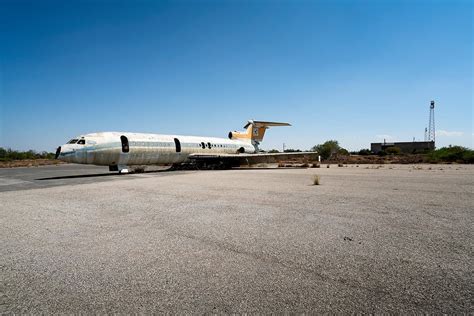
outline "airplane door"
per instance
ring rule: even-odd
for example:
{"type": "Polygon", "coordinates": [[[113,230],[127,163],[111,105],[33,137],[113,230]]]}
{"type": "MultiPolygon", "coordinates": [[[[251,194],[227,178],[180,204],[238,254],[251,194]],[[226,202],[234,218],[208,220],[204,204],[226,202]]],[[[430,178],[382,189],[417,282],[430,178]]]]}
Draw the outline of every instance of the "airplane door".
{"type": "Polygon", "coordinates": [[[130,152],[129,142],[128,138],[126,136],[122,135],[120,138],[121,142],[121,150],[120,157],[118,163],[118,165],[127,165],[127,164],[129,161],[129,150],[130,152]]]}
{"type": "Polygon", "coordinates": [[[128,153],[129,151],[129,145],[128,138],[125,136],[123,135],[120,137],[121,141],[122,153],[128,153]]]}
{"type": "Polygon", "coordinates": [[[179,153],[181,152],[181,144],[179,140],[180,139],[174,138],[175,145],[176,149],[176,152],[179,153]]]}

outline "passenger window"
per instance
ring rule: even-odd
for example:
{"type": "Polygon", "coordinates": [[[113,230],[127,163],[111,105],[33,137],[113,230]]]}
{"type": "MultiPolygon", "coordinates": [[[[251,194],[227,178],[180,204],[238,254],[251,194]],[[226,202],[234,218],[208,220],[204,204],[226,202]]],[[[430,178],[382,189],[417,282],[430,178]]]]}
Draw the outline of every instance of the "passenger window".
{"type": "Polygon", "coordinates": [[[207,144],[209,149],[211,149],[211,143],[209,141],[207,144]]]}
{"type": "Polygon", "coordinates": [[[205,150],[206,146],[204,142],[201,142],[201,146],[203,150],[204,148],[205,150]]]}

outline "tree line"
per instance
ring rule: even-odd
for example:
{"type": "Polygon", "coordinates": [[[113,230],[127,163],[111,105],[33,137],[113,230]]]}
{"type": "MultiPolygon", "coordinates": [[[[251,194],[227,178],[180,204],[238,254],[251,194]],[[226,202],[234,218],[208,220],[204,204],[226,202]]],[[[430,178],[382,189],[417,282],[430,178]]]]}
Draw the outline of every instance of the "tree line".
{"type": "MultiPolygon", "coordinates": [[[[470,163],[474,163],[474,150],[460,146],[450,146],[429,151],[422,153],[424,162],[430,163],[447,162],[470,163]]],[[[318,152],[322,159],[326,160],[340,156],[357,155],[376,155],[369,149],[363,149],[351,152],[340,146],[338,140],[329,140],[323,143],[314,146],[309,150],[318,152]]],[[[402,153],[401,149],[397,147],[390,147],[377,154],[378,156],[397,155],[411,155],[402,153]]],[[[288,149],[283,152],[300,152],[301,150],[288,149]]],[[[280,151],[277,150],[268,151],[276,153],[280,151]]]]}
{"type": "Polygon", "coordinates": [[[0,161],[24,160],[31,159],[54,159],[55,155],[54,153],[46,152],[48,151],[39,152],[32,150],[25,151],[21,151],[13,150],[9,148],[4,148],[0,147],[0,161]]]}

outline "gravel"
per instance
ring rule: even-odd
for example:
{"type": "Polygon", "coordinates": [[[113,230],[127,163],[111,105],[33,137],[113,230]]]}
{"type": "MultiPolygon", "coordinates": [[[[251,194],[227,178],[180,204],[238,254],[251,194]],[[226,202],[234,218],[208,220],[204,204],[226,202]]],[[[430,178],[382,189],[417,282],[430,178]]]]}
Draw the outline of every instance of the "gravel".
{"type": "MultiPolygon", "coordinates": [[[[0,192],[0,313],[216,313],[323,312],[346,313],[473,313],[473,252],[474,166],[440,165],[397,165],[393,166],[353,165],[344,168],[199,171],[169,172],[107,177],[107,181],[78,183],[76,178],[62,179],[60,185],[35,189],[19,189],[0,192]],[[321,185],[312,185],[313,174],[321,175],[321,185]]],[[[16,174],[2,173],[5,185],[15,185],[16,174]]]]}

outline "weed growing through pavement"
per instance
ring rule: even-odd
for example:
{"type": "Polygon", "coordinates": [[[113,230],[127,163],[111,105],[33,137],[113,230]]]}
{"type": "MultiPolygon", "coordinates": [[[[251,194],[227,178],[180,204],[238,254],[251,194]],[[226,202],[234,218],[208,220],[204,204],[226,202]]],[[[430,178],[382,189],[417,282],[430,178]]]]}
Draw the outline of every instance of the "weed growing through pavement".
{"type": "Polygon", "coordinates": [[[318,175],[313,175],[312,180],[313,185],[320,185],[320,176],[318,175]]]}

